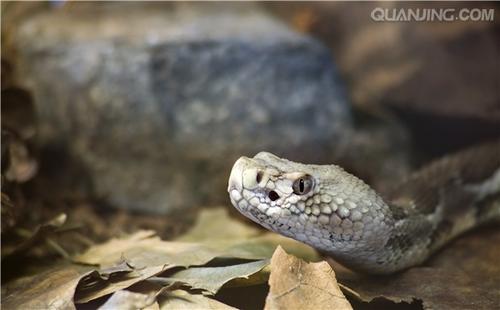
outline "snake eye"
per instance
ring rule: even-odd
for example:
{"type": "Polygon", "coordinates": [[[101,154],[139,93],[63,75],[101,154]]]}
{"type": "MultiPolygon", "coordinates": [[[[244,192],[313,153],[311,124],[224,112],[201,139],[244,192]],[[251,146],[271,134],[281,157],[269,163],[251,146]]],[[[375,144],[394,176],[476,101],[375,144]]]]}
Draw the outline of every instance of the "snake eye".
{"type": "Polygon", "coordinates": [[[306,194],[312,189],[313,185],[313,180],[312,176],[308,175],[305,175],[295,180],[292,186],[293,190],[294,193],[298,195],[304,195],[306,194]]]}

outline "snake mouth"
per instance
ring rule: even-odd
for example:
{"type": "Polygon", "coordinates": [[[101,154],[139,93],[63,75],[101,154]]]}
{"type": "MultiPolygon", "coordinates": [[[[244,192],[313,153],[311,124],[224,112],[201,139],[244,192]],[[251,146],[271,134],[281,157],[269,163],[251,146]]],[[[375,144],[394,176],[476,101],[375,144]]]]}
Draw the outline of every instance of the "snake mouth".
{"type": "Polygon", "coordinates": [[[231,197],[236,200],[240,200],[242,194],[247,191],[254,192],[258,192],[262,195],[264,190],[266,197],[267,195],[272,202],[280,198],[280,196],[277,192],[270,189],[266,189],[266,184],[269,179],[269,175],[266,170],[266,167],[259,164],[259,162],[251,158],[245,157],[240,157],[233,166],[231,171],[228,183],[228,191],[231,197]]]}
{"type": "Polygon", "coordinates": [[[257,169],[253,168],[255,165],[251,159],[247,157],[240,157],[235,163],[232,168],[229,179],[228,184],[228,191],[231,202],[236,208],[242,211],[246,210],[249,204],[248,197],[243,197],[243,193],[247,191],[248,188],[255,188],[257,184],[257,180],[262,176],[258,173],[257,169]]]}
{"type": "Polygon", "coordinates": [[[276,201],[281,198],[280,194],[276,191],[265,186],[269,179],[269,174],[265,166],[260,165],[258,160],[246,157],[241,157],[234,164],[231,171],[228,183],[228,191],[231,202],[233,206],[246,216],[251,218],[258,223],[267,222],[271,213],[270,208],[275,209],[271,205],[276,201]]]}
{"type": "Polygon", "coordinates": [[[252,189],[256,187],[262,178],[262,172],[255,168],[255,163],[250,158],[246,157],[240,157],[235,163],[232,168],[229,179],[228,184],[228,192],[230,193],[234,190],[240,192],[244,189],[252,189]]]}

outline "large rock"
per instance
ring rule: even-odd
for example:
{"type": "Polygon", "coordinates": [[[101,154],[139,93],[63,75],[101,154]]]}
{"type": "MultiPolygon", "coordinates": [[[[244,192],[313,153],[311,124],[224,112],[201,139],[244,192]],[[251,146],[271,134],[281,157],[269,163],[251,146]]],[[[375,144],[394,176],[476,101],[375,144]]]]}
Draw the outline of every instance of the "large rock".
{"type": "Polygon", "coordinates": [[[179,208],[226,201],[225,189],[230,166],[238,156],[266,150],[285,156],[322,162],[331,161],[336,146],[344,144],[350,127],[350,115],[327,49],[313,39],[297,34],[250,4],[188,4],[182,3],[168,4],[108,3],[95,4],[71,3],[59,9],[46,10],[20,21],[12,40],[18,55],[19,77],[33,92],[39,116],[41,142],[45,145],[63,145],[71,156],[83,164],[96,194],[116,206],[143,211],[163,213],[179,208]]]}

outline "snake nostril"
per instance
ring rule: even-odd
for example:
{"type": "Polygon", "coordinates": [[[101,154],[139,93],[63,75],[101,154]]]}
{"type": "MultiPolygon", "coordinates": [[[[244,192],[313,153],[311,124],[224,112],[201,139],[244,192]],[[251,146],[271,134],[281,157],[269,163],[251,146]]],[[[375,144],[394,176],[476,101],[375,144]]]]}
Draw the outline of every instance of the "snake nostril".
{"type": "Polygon", "coordinates": [[[268,194],[268,198],[269,197],[271,201],[275,201],[281,197],[274,191],[270,191],[268,194]]]}
{"type": "Polygon", "coordinates": [[[256,177],[256,182],[259,183],[261,182],[263,176],[263,172],[262,171],[258,171],[260,172],[257,172],[256,177]]]}

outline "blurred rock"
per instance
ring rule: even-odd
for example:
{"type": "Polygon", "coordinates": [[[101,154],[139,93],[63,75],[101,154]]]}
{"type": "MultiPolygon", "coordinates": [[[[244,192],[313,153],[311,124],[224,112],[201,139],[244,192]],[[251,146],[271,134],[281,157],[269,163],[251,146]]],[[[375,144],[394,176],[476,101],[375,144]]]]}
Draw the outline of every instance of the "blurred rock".
{"type": "Polygon", "coordinates": [[[342,76],[348,84],[349,96],[355,106],[378,114],[393,110],[410,129],[420,150],[424,150],[432,156],[440,155],[465,146],[500,135],[500,110],[498,52],[499,48],[498,5],[493,3],[427,3],[398,3],[394,2],[350,3],[339,3],[323,2],[314,4],[296,3],[289,5],[274,3],[268,5],[273,11],[288,20],[295,28],[318,37],[331,47],[342,76]],[[405,8],[435,9],[452,7],[457,15],[462,8],[496,9],[495,21],[471,22],[458,21],[450,22],[378,22],[371,19],[371,12],[376,8],[398,9],[405,8]]]}
{"type": "Polygon", "coordinates": [[[328,50],[312,39],[295,33],[251,4],[143,3],[68,3],[61,8],[45,10],[20,21],[9,39],[18,56],[18,77],[33,92],[39,118],[40,141],[44,145],[61,145],[86,168],[95,194],[115,206],[147,212],[164,213],[197,205],[226,202],[225,188],[230,167],[237,157],[266,150],[298,159],[330,163],[337,149],[347,142],[346,137],[351,125],[350,115],[328,50]]]}

